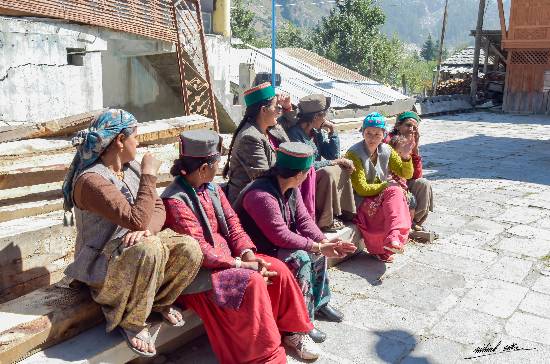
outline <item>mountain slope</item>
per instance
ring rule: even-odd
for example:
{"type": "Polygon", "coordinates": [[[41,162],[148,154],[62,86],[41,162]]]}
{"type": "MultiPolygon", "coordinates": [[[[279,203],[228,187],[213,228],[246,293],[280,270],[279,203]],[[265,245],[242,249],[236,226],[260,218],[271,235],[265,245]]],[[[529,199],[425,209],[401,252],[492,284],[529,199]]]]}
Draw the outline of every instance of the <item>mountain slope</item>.
{"type": "MultiPolygon", "coordinates": [[[[377,2],[385,11],[387,18],[383,30],[387,35],[396,34],[403,41],[421,46],[429,34],[439,40],[445,0],[378,0],[377,2]]],[[[473,43],[473,37],[469,36],[470,31],[476,27],[479,0],[449,0],[449,13],[446,37],[446,45],[450,48],[473,43]]],[[[289,21],[301,28],[310,28],[315,26],[323,16],[327,16],[334,5],[334,0],[277,0],[278,19],[289,21]]],[[[256,29],[265,34],[269,33],[271,17],[271,0],[259,0],[248,5],[256,14],[257,20],[256,29]]],[[[487,0],[487,6],[484,29],[500,29],[498,11],[496,0],[487,0]]],[[[504,0],[506,12],[509,8],[510,0],[504,0]]]]}

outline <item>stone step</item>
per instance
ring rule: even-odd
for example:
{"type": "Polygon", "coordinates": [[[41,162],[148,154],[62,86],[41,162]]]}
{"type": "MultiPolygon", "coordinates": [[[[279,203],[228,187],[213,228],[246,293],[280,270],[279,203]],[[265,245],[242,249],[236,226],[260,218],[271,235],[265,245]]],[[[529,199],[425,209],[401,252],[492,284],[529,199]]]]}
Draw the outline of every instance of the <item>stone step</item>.
{"type": "MultiPolygon", "coordinates": [[[[101,315],[97,307],[83,290],[77,291],[62,287],[53,286],[36,291],[0,306],[0,363],[9,362],[20,359],[39,350],[44,350],[27,358],[23,363],[125,363],[138,357],[128,347],[117,332],[106,336],[103,323],[89,330],[91,322],[101,320],[101,315]],[[64,302],[70,302],[70,311],[65,307],[64,302]],[[87,310],[86,314],[80,312],[87,310]]],[[[178,329],[161,325],[157,345],[161,353],[163,346],[179,346],[201,334],[200,321],[191,311],[185,311],[187,324],[178,329]]],[[[338,237],[344,240],[352,240],[361,250],[364,246],[358,230],[354,226],[348,225],[339,232],[326,235],[330,239],[338,237]]],[[[340,263],[343,259],[331,259],[329,263],[332,266],[340,263]]]]}

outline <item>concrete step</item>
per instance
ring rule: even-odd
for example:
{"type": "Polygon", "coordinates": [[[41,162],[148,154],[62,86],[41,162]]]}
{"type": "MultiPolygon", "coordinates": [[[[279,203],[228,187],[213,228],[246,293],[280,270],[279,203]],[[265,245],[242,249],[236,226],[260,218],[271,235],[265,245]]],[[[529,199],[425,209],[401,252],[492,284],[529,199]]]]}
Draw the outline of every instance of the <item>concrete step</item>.
{"type": "MultiPolygon", "coordinates": [[[[0,363],[7,359],[16,360],[38,350],[44,350],[27,358],[23,363],[125,363],[138,357],[128,348],[119,333],[105,334],[103,323],[90,329],[87,323],[102,319],[96,305],[81,291],[68,290],[67,288],[51,287],[42,289],[0,306],[0,323],[5,323],[0,329],[0,363]],[[41,322],[48,322],[47,328],[31,332],[22,330],[22,327],[36,327],[41,322]],[[55,305],[57,301],[62,302],[71,301],[71,310],[65,313],[65,305],[55,305]],[[88,309],[89,313],[82,317],[80,311],[88,309]],[[67,332],[63,331],[66,326],[72,328],[67,332]]],[[[162,352],[164,348],[180,346],[202,334],[202,326],[197,316],[190,311],[185,311],[186,325],[178,329],[163,324],[155,326],[155,330],[160,327],[157,342],[158,351],[162,352]]],[[[338,237],[344,240],[351,240],[359,247],[358,252],[364,248],[359,232],[354,226],[348,225],[339,232],[326,235],[330,239],[338,237]]],[[[345,259],[330,259],[329,263],[332,267],[345,259]]]]}

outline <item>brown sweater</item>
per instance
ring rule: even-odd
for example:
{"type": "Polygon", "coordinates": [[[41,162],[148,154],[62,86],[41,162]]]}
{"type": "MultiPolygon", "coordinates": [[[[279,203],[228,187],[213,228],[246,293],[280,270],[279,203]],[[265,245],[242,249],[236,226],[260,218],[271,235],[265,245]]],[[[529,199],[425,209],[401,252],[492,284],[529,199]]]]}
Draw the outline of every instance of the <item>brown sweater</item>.
{"type": "Polygon", "coordinates": [[[98,214],[118,225],[133,231],[141,231],[148,230],[154,235],[161,231],[165,221],[166,215],[163,202],[159,197],[156,191],[156,183],[157,177],[152,175],[141,175],[140,183],[135,202],[132,206],[115,185],[101,176],[95,173],[87,173],[78,178],[74,190],[74,201],[76,206],[83,210],[86,210],[98,214]]]}

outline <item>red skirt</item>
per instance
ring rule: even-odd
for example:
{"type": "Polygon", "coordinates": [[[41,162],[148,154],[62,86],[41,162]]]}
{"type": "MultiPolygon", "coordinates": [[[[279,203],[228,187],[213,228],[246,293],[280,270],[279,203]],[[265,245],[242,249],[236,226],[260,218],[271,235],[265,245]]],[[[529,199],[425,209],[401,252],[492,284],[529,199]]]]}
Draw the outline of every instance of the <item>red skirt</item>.
{"type": "Polygon", "coordinates": [[[301,291],[292,274],[284,263],[275,258],[259,254],[258,255],[271,264],[270,270],[278,272],[276,277],[271,278],[272,284],[267,285],[259,273],[255,273],[251,275],[244,297],[239,309],[222,308],[215,303],[211,291],[194,294],[180,296],[177,302],[195,311],[203,321],[212,348],[221,364],[254,363],[268,363],[273,364],[286,363],[286,354],[281,342],[281,332],[309,332],[313,327],[306,308],[301,291]]]}

